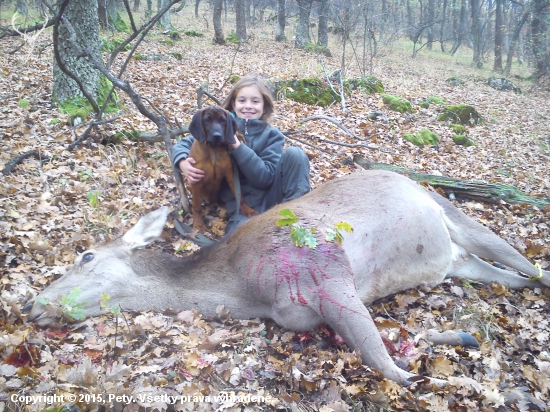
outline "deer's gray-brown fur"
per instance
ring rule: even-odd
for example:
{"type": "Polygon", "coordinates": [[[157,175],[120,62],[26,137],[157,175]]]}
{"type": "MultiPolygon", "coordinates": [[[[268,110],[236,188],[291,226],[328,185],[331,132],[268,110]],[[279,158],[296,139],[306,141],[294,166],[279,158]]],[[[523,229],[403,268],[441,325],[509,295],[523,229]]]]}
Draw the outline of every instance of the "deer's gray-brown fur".
{"type": "MultiPolygon", "coordinates": [[[[341,335],[350,347],[359,349],[364,363],[379,370],[389,379],[403,383],[414,375],[395,366],[387,351],[365,305],[390,294],[424,285],[433,286],[450,276],[466,277],[484,282],[498,282],[514,287],[550,285],[550,272],[543,271],[541,281],[529,281],[528,276],[538,276],[539,270],[499,237],[458,210],[442,197],[429,193],[407,178],[388,171],[359,172],[325,183],[304,197],[276,207],[248,221],[227,239],[186,258],[177,258],[142,248],[160,236],[168,214],[168,208],[161,208],[145,216],[121,238],[109,244],[85,251],[76,260],[70,272],[38,294],[52,302],[79,285],[82,300],[91,303],[84,308],[88,316],[98,315],[101,309],[97,303],[102,292],[110,293],[112,302],[127,310],[195,309],[207,316],[215,315],[217,305],[224,304],[235,318],[270,317],[283,327],[299,331],[308,330],[325,321],[341,335]],[[299,217],[301,226],[315,227],[319,245],[313,249],[295,246],[289,237],[289,228],[276,226],[280,209],[291,209],[299,217]],[[343,245],[325,241],[326,230],[341,220],[353,226],[353,233],[344,234],[343,245]],[[480,260],[478,256],[498,261],[524,273],[499,269],[480,260]]],[[[42,304],[35,302],[29,317],[43,326],[50,323],[42,304]]]]}

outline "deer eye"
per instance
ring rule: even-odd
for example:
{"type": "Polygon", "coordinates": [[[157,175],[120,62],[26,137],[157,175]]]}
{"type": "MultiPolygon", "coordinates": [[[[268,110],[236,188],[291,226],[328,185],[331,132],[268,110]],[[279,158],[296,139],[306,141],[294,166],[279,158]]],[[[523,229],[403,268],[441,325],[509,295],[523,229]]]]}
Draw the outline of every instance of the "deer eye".
{"type": "Polygon", "coordinates": [[[87,263],[93,260],[94,258],[94,254],[92,253],[87,253],[83,255],[81,262],[81,264],[87,263]]]}

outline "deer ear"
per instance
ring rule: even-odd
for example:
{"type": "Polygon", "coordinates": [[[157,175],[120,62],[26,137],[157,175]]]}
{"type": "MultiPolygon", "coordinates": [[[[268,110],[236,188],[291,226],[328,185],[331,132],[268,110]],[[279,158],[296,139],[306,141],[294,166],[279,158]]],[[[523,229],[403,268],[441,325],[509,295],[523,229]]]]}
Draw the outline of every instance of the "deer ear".
{"type": "Polygon", "coordinates": [[[202,124],[202,116],[203,110],[198,110],[194,115],[189,125],[189,131],[193,136],[196,139],[200,142],[205,142],[206,139],[205,136],[202,124]]]}
{"type": "Polygon", "coordinates": [[[148,245],[158,238],[162,233],[162,231],[166,222],[169,211],[168,207],[164,206],[144,216],[129,230],[125,234],[122,238],[122,241],[128,245],[130,249],[140,248],[148,245]]]}
{"type": "Polygon", "coordinates": [[[228,144],[232,144],[236,143],[235,136],[235,134],[237,130],[237,125],[236,121],[229,111],[225,110],[227,118],[225,132],[225,139],[228,144]]]}

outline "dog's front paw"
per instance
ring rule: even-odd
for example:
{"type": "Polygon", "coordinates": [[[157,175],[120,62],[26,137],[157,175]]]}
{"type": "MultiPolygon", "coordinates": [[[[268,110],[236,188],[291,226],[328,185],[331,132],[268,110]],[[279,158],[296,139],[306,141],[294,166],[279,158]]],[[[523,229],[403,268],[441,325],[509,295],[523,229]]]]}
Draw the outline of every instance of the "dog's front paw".
{"type": "Polygon", "coordinates": [[[196,231],[200,232],[204,232],[208,229],[207,228],[202,218],[203,217],[194,217],[193,222],[193,229],[196,231]]]}
{"type": "Polygon", "coordinates": [[[258,215],[258,212],[245,204],[243,205],[241,205],[241,210],[244,216],[249,217],[258,215]]]}

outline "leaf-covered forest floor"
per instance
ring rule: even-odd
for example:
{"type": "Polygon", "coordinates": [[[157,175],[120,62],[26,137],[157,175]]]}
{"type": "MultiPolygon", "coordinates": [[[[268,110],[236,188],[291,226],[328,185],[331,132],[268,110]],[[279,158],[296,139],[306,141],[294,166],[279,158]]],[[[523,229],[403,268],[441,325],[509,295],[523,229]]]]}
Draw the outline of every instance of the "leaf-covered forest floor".
{"type": "MultiPolygon", "coordinates": [[[[32,51],[26,47],[12,54],[20,40],[3,38],[0,59],[0,114],[1,170],[13,157],[33,149],[51,160],[42,164],[32,158],[17,166],[0,184],[0,257],[2,261],[0,362],[0,410],[41,410],[49,406],[47,397],[28,405],[19,396],[58,395],[67,403],[73,394],[82,410],[225,410],[267,410],[336,411],[359,410],[547,410],[550,402],[549,297],[548,290],[510,290],[501,286],[447,280],[432,290],[410,290],[377,302],[370,309],[397,362],[415,372],[450,379],[451,385],[444,389],[417,385],[401,387],[361,364],[360,358],[324,327],[299,335],[262,320],[206,319],[194,312],[124,313],[117,323],[109,314],[57,329],[39,329],[25,319],[21,306],[62,272],[87,246],[119,236],[144,213],[166,204],[177,205],[177,196],[166,152],[160,143],[138,143],[125,139],[119,144],[103,144],[117,132],[153,130],[153,125],[137,113],[124,95],[126,108],[119,121],[99,127],[85,144],[71,151],[65,149],[86,128],[67,126],[68,117],[51,104],[52,55],[51,32],[44,32],[32,51]],[[424,329],[432,328],[468,330],[482,341],[479,349],[428,346],[423,340],[414,341],[424,329]],[[186,396],[183,402],[172,406],[161,394],[186,396]],[[214,394],[237,393],[241,398],[213,399],[214,394]],[[133,396],[134,403],[122,398],[104,402],[110,395],[133,396]],[[254,404],[246,395],[264,395],[263,401],[254,404]],[[191,398],[209,395],[210,399],[191,398]]],[[[381,49],[381,57],[374,60],[372,74],[383,82],[386,92],[408,98],[415,112],[407,116],[387,109],[380,96],[357,93],[347,97],[347,114],[337,104],[325,109],[285,100],[277,100],[275,125],[284,131],[292,131],[287,144],[303,147],[311,157],[314,186],[359,168],[348,161],[355,155],[421,172],[466,179],[513,184],[531,196],[550,196],[550,107],[547,94],[515,78],[524,94],[496,91],[483,81],[493,73],[471,69],[468,56],[451,58],[440,53],[424,51],[412,60],[409,50],[381,49]],[[468,148],[453,144],[451,127],[436,120],[442,106],[433,103],[427,110],[417,105],[429,97],[440,97],[450,104],[471,104],[485,117],[485,124],[468,127],[468,134],[478,145],[468,148]],[[325,142],[323,138],[349,144],[359,142],[328,121],[299,122],[314,113],[331,116],[382,150],[352,148],[325,142]],[[417,148],[403,139],[403,134],[427,128],[442,136],[438,147],[417,148]],[[456,75],[465,84],[451,87],[445,80],[456,75]],[[377,121],[368,120],[367,113],[377,110],[385,113],[377,121]]],[[[196,108],[196,88],[206,84],[211,92],[222,100],[229,88],[225,81],[230,74],[256,73],[272,80],[311,76],[323,77],[323,64],[328,72],[340,68],[340,55],[320,61],[317,56],[272,41],[274,26],[250,28],[253,38],[247,45],[212,46],[209,31],[204,38],[184,37],[171,46],[163,43],[168,38],[156,32],[138,51],[147,59],[132,61],[124,77],[163,112],[187,125],[196,108]]],[[[487,226],[535,262],[548,269],[550,237],[548,225],[550,210],[510,204],[484,204],[461,198],[454,204],[487,226]]],[[[197,248],[181,239],[169,223],[162,239],[154,244],[168,253],[187,254],[197,248]]],[[[204,31],[201,22],[175,16],[175,28],[204,31]]],[[[214,207],[211,212],[212,234],[221,234],[223,223],[214,207]]],[[[347,77],[361,75],[350,56],[347,77]]]]}

